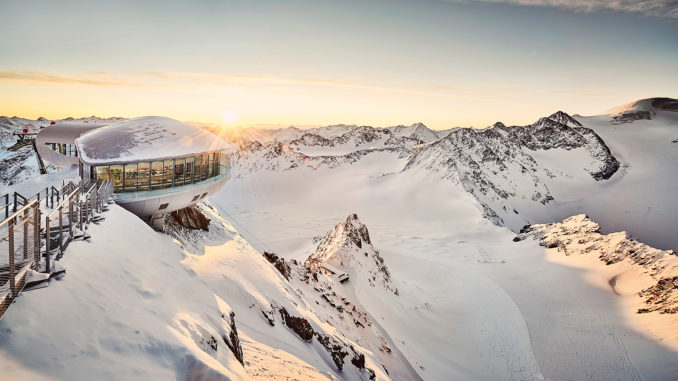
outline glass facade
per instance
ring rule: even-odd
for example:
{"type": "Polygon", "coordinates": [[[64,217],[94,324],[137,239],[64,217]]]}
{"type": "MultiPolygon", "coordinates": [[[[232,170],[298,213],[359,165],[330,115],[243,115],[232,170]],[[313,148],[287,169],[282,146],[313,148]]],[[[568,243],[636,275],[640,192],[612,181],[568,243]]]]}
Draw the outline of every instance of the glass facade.
{"type": "Polygon", "coordinates": [[[51,143],[45,143],[50,149],[54,151],[63,155],[77,157],[78,153],[76,148],[74,144],[51,143]]]}
{"type": "Polygon", "coordinates": [[[115,193],[154,190],[181,186],[195,183],[219,176],[228,176],[230,169],[230,159],[224,152],[212,152],[211,153],[175,159],[162,160],[149,162],[127,163],[123,165],[97,166],[92,167],[91,174],[93,180],[112,180],[115,193]]]}

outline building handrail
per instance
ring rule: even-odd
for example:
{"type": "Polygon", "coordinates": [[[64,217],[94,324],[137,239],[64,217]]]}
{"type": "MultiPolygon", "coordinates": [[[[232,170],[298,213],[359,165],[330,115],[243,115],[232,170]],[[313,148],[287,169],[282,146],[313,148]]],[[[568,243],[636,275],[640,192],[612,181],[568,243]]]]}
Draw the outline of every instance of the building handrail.
{"type": "Polygon", "coordinates": [[[62,201],[53,209],[53,211],[48,214],[48,217],[51,218],[57,213],[59,212],[59,210],[66,206],[66,205],[79,191],[79,189],[76,189],[67,196],[63,197],[62,201]]]}
{"type": "Polygon", "coordinates": [[[35,204],[37,203],[37,200],[33,200],[33,201],[27,204],[18,211],[13,214],[1,222],[0,223],[0,228],[4,226],[8,221],[13,219],[19,216],[20,214],[25,213],[26,210],[30,208],[35,204]]]}

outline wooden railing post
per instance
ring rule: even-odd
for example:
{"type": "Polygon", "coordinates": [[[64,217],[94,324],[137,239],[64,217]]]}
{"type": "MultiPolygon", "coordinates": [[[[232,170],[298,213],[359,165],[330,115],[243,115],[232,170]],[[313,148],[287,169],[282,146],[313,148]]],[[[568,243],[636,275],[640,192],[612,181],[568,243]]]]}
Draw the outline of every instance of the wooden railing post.
{"type": "Polygon", "coordinates": [[[33,247],[34,249],[34,259],[33,257],[34,262],[32,268],[37,271],[39,271],[40,257],[40,209],[38,203],[33,211],[34,233],[33,237],[34,239],[33,247]]]}
{"type": "Polygon", "coordinates": [[[23,226],[23,259],[26,260],[28,259],[28,228],[30,215],[29,214],[29,210],[27,209],[23,214],[24,221],[23,226]]]}
{"type": "Polygon", "coordinates": [[[51,273],[50,254],[51,239],[50,238],[50,219],[48,214],[45,218],[45,225],[46,227],[45,231],[46,253],[45,257],[46,265],[46,271],[47,273],[51,273]]]}
{"type": "Polygon", "coordinates": [[[71,198],[69,198],[69,210],[68,214],[69,228],[69,238],[72,239],[73,237],[73,214],[74,216],[73,209],[73,199],[71,198]]]}
{"type": "Polygon", "coordinates": [[[15,244],[14,239],[14,217],[8,221],[9,245],[9,274],[10,290],[10,294],[12,297],[16,297],[16,292],[15,271],[16,273],[15,265],[14,248],[15,244]]]}
{"type": "Polygon", "coordinates": [[[60,207],[59,210],[59,251],[60,255],[63,255],[63,240],[62,236],[63,224],[63,207],[60,207]]]}

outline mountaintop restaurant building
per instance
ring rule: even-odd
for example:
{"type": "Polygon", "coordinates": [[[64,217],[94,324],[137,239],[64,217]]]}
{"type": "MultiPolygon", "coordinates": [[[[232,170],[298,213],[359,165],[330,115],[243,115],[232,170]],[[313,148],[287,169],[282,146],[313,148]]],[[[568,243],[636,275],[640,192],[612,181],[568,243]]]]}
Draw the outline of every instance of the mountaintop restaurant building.
{"type": "MultiPolygon", "coordinates": [[[[156,228],[161,228],[167,213],[187,207],[204,199],[222,187],[229,177],[230,161],[226,153],[227,143],[218,136],[204,129],[166,117],[150,116],[127,120],[94,129],[82,135],[71,134],[76,152],[80,168],[81,178],[95,181],[112,180],[117,203],[151,223],[156,228]]],[[[45,128],[56,134],[55,126],[45,128]]]]}

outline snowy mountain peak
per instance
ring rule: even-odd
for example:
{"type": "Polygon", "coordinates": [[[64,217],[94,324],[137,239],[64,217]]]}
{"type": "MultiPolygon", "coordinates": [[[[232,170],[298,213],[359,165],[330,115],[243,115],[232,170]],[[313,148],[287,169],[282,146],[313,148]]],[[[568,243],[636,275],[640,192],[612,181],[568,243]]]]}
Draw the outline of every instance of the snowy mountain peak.
{"type": "Polygon", "coordinates": [[[371,244],[369,233],[366,226],[359,220],[355,213],[348,216],[344,222],[337,224],[331,232],[324,238],[314,254],[311,255],[307,261],[310,268],[312,263],[323,263],[327,262],[333,265],[344,267],[348,267],[352,259],[352,254],[362,249],[367,250],[375,251],[371,244]]]}
{"type": "Polygon", "coordinates": [[[558,111],[547,118],[567,126],[572,127],[582,127],[582,124],[568,114],[562,111],[558,111]]]}
{"type": "Polygon", "coordinates": [[[416,139],[423,142],[428,143],[439,139],[440,138],[436,132],[430,129],[423,123],[418,122],[408,126],[400,125],[388,128],[395,136],[408,138],[412,139],[416,139]]]}
{"type": "Polygon", "coordinates": [[[348,216],[344,222],[337,224],[331,232],[321,240],[315,252],[308,257],[304,266],[310,269],[320,269],[327,265],[343,269],[352,274],[359,282],[366,280],[371,287],[380,284],[385,288],[397,294],[399,292],[391,284],[389,271],[379,253],[372,245],[367,227],[359,219],[355,213],[348,216]]]}

